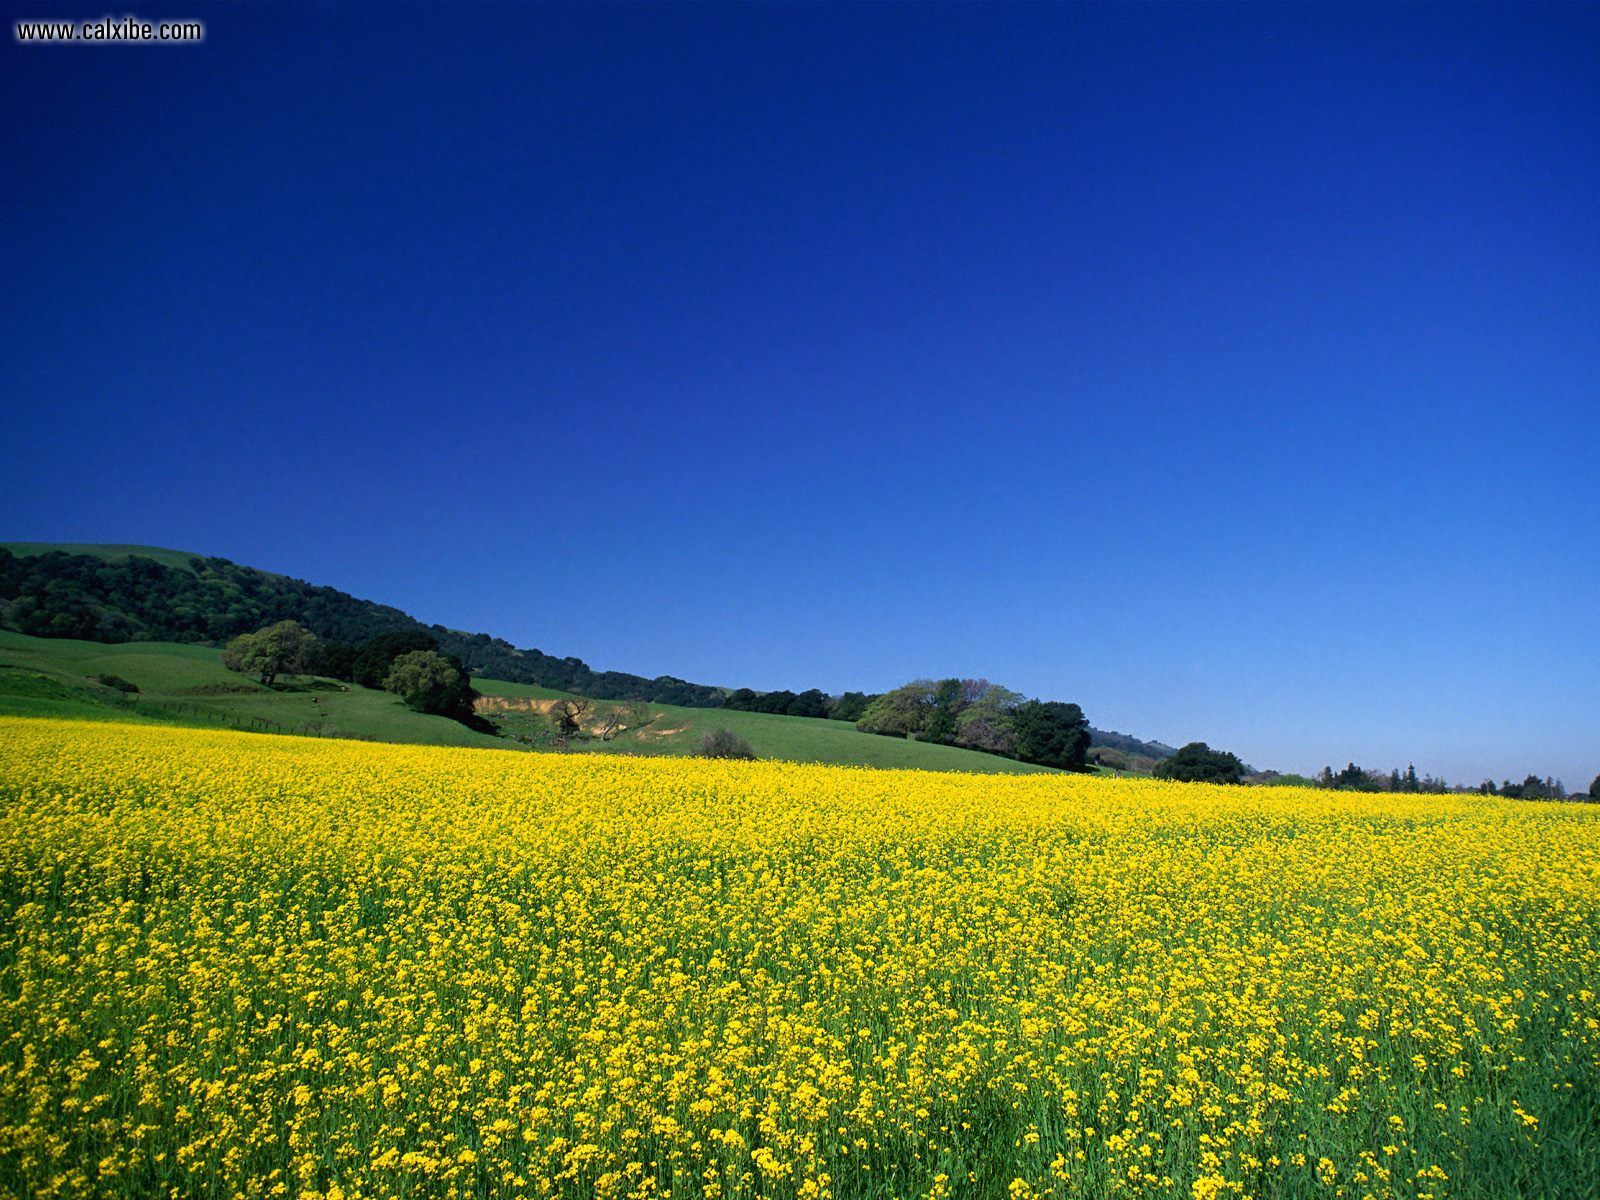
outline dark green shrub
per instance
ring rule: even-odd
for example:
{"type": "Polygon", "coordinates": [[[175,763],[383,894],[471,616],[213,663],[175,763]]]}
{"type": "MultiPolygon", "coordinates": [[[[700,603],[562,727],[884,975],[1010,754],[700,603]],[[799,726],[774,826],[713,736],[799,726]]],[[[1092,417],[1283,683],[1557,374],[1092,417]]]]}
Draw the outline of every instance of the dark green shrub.
{"type": "Polygon", "coordinates": [[[757,756],[746,739],[726,729],[720,728],[702,737],[700,745],[699,755],[706,758],[739,759],[754,760],[757,756]]]}

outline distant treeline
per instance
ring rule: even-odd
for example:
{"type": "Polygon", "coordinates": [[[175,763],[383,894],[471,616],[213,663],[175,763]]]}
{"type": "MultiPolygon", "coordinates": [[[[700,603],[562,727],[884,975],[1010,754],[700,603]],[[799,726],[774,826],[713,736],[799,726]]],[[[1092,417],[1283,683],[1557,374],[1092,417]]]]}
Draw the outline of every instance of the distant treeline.
{"type": "Polygon", "coordinates": [[[1337,772],[1328,765],[1310,782],[1319,787],[1338,790],[1375,792],[1418,793],[1441,793],[1453,790],[1450,784],[1442,778],[1425,775],[1419,776],[1414,765],[1409,765],[1404,774],[1396,767],[1387,772],[1368,770],[1351,763],[1337,772]]]}
{"type": "Polygon", "coordinates": [[[734,710],[790,716],[849,721],[853,722],[859,719],[869,703],[878,697],[858,692],[846,692],[837,696],[831,696],[817,688],[798,693],[787,690],[756,692],[746,688],[738,688],[724,698],[723,706],[734,710]]]}
{"type": "MultiPolygon", "coordinates": [[[[815,688],[799,693],[788,690],[760,692],[741,687],[727,695],[723,707],[744,711],[813,718],[861,722],[870,707],[883,699],[885,694],[849,691],[834,696],[815,688]]],[[[1089,726],[1089,747],[1102,747],[1157,761],[1173,756],[1175,749],[1160,742],[1150,742],[1113,731],[1100,731],[1089,726]]],[[[970,748],[1009,756],[1007,736],[993,736],[987,722],[976,723],[985,710],[982,704],[965,718],[965,742],[959,726],[956,734],[940,740],[970,748]]],[[[868,731],[901,736],[926,737],[926,731],[912,732],[914,722],[891,720],[883,728],[876,719],[860,727],[868,731]]],[[[944,680],[950,696],[961,696],[964,689],[997,687],[985,681],[944,680]]],[[[939,686],[930,681],[920,681],[907,687],[923,690],[939,686]]],[[[1000,689],[995,694],[1022,699],[1017,694],[1000,689]]],[[[964,701],[958,712],[967,710],[964,701]]]]}
{"type": "Polygon", "coordinates": [[[161,641],[223,645],[235,637],[284,620],[295,620],[320,639],[355,646],[385,634],[425,633],[475,675],[570,691],[601,699],[632,699],[711,708],[721,704],[722,690],[666,676],[651,679],[621,672],[596,671],[574,657],[557,658],[533,649],[520,649],[501,639],[424,624],[398,609],[357,598],[341,591],[237,565],[223,558],[193,556],[184,569],[138,555],[110,558],[57,551],[22,557],[0,548],[0,624],[28,635],[104,642],[161,641]]]}
{"type": "Polygon", "coordinates": [[[1568,792],[1562,780],[1547,776],[1543,778],[1530,774],[1520,784],[1507,780],[1499,784],[1488,778],[1475,787],[1453,785],[1443,778],[1425,774],[1419,775],[1414,765],[1408,765],[1405,771],[1395,768],[1385,771],[1362,768],[1352,762],[1337,771],[1327,765],[1314,777],[1268,772],[1252,777],[1252,781],[1263,784],[1316,787],[1349,791],[1405,793],[1473,793],[1531,800],[1600,800],[1600,777],[1596,778],[1587,792],[1568,792]]]}
{"type": "Polygon", "coordinates": [[[1600,776],[1596,777],[1585,793],[1568,792],[1562,781],[1548,776],[1542,779],[1530,773],[1520,784],[1507,779],[1497,786],[1492,779],[1484,779],[1477,790],[1483,794],[1530,800],[1561,800],[1600,801],[1600,776]]]}

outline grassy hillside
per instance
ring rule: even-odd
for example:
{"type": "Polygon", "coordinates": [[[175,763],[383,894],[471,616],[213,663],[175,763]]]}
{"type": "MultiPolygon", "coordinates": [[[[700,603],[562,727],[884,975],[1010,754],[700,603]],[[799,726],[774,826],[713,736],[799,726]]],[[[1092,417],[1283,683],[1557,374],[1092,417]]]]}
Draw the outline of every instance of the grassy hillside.
{"type": "Polygon", "coordinates": [[[168,643],[105,644],[64,639],[38,639],[0,629],[0,714],[152,721],[201,726],[225,726],[396,742],[466,746],[503,746],[504,741],[441,718],[415,713],[389,693],[309,678],[273,690],[223,667],[216,649],[168,643]],[[140,687],[132,700],[94,681],[101,674],[115,675],[140,687]]]}
{"type": "MultiPolygon", "coordinates": [[[[953,747],[861,733],[847,722],[736,711],[651,704],[641,706],[596,701],[593,717],[585,723],[592,736],[586,741],[574,741],[572,749],[587,752],[657,755],[693,754],[703,736],[721,727],[746,739],[759,757],[799,762],[990,773],[1040,773],[1050,769],[953,747]],[[608,717],[619,711],[643,718],[605,742],[598,736],[608,717]]],[[[564,693],[502,681],[475,679],[473,684],[486,697],[479,710],[498,725],[507,737],[530,739],[535,746],[554,746],[554,737],[547,711],[548,704],[564,693]]]]}
{"type": "MultiPolygon", "coordinates": [[[[505,681],[474,679],[486,699],[484,714],[501,729],[500,736],[475,731],[451,720],[413,712],[388,693],[322,679],[302,678],[271,689],[223,667],[215,648],[158,642],[108,644],[64,639],[40,639],[0,629],[0,714],[168,723],[423,744],[534,749],[556,748],[545,705],[570,693],[505,681]],[[120,677],[141,689],[131,700],[95,680],[102,674],[120,677]]],[[[993,773],[1035,773],[1043,769],[961,749],[863,734],[843,722],[656,704],[628,706],[634,721],[610,740],[575,740],[570,749],[582,752],[657,755],[692,754],[704,733],[724,727],[747,739],[760,757],[819,763],[993,773]]],[[[621,704],[599,700],[589,727],[595,731],[621,704]]]]}

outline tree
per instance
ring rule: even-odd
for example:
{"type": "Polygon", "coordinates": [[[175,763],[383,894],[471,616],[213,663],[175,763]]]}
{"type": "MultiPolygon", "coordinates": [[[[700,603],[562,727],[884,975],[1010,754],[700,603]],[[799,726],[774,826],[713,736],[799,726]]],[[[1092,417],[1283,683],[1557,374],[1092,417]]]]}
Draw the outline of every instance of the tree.
{"type": "Polygon", "coordinates": [[[869,698],[856,722],[858,730],[892,736],[904,736],[947,744],[961,744],[962,717],[975,706],[987,705],[982,712],[991,727],[988,731],[981,727],[973,731],[973,739],[998,740],[1002,734],[991,726],[1010,723],[1010,709],[1020,697],[985,680],[948,678],[939,681],[915,680],[882,695],[869,698]]]}
{"type": "Polygon", "coordinates": [[[856,723],[858,730],[888,736],[911,737],[921,735],[926,727],[933,705],[935,686],[931,680],[915,680],[878,697],[869,704],[856,723]]]}
{"type": "Polygon", "coordinates": [[[827,696],[819,689],[810,689],[794,696],[787,706],[787,715],[810,718],[826,718],[828,709],[827,696]]]}
{"type": "Polygon", "coordinates": [[[724,728],[719,728],[701,738],[699,756],[710,758],[753,760],[757,757],[752,747],[746,739],[724,728]]]}
{"type": "Polygon", "coordinates": [[[967,689],[969,698],[956,717],[955,745],[999,755],[1010,756],[1016,752],[1016,711],[1025,700],[1021,694],[987,681],[968,681],[982,686],[967,689]]]}
{"type": "Polygon", "coordinates": [[[351,682],[353,678],[355,663],[361,647],[350,643],[318,639],[311,647],[305,659],[305,673],[351,682]]]}
{"type": "Polygon", "coordinates": [[[1203,742],[1193,742],[1184,746],[1172,755],[1157,763],[1153,772],[1156,777],[1184,782],[1201,782],[1227,784],[1239,784],[1246,773],[1244,764],[1232,753],[1213,749],[1203,742]]]}
{"type": "Polygon", "coordinates": [[[834,712],[843,711],[847,699],[863,702],[855,727],[863,731],[958,746],[1071,770],[1084,770],[1090,739],[1087,722],[1078,704],[1025,700],[1021,695],[983,678],[953,678],[915,680],[874,698],[848,694],[836,702],[834,712]]]}
{"type": "Polygon", "coordinates": [[[852,722],[858,721],[876,696],[870,696],[858,691],[847,691],[830,702],[828,715],[831,719],[852,722]]]}
{"type": "Polygon", "coordinates": [[[1014,718],[1015,755],[1023,761],[1069,770],[1084,770],[1090,741],[1087,721],[1079,705],[1065,702],[1030,700],[1016,706],[1014,718]]]}
{"type": "Polygon", "coordinates": [[[935,683],[930,707],[919,737],[923,740],[944,744],[953,744],[956,732],[956,718],[963,707],[964,695],[963,680],[948,677],[935,683]]]}
{"type": "Polygon", "coordinates": [[[1351,762],[1337,773],[1325,768],[1323,775],[1318,777],[1320,786],[1338,789],[1370,792],[1383,790],[1382,777],[1375,777],[1371,773],[1351,762]]]}
{"type": "Polygon", "coordinates": [[[787,689],[765,692],[756,692],[746,688],[738,688],[724,698],[722,706],[733,710],[806,717],[827,717],[827,696],[818,688],[797,694],[787,689]]]}
{"type": "Polygon", "coordinates": [[[223,655],[224,666],[242,673],[257,674],[264,685],[271,686],[279,674],[294,674],[304,670],[305,657],[316,639],[296,621],[284,620],[252,633],[242,634],[229,641],[223,655]]]}
{"type": "Polygon", "coordinates": [[[383,682],[384,689],[400,696],[410,708],[422,712],[459,717],[470,714],[475,696],[465,673],[452,658],[433,650],[415,650],[397,657],[393,662],[383,682]]]}
{"type": "Polygon", "coordinates": [[[417,651],[438,651],[440,643],[431,635],[415,631],[382,634],[363,642],[357,650],[351,669],[351,679],[358,685],[371,688],[382,688],[393,664],[400,656],[417,651]]]}
{"type": "Polygon", "coordinates": [[[638,729],[649,725],[654,719],[655,714],[643,702],[623,702],[615,705],[602,717],[596,730],[603,742],[607,742],[629,729],[638,729]]]}
{"type": "Polygon", "coordinates": [[[1600,801],[1600,775],[1597,775],[1595,779],[1590,785],[1588,791],[1589,797],[1594,800],[1600,801]]]}
{"type": "Polygon", "coordinates": [[[558,700],[552,705],[550,716],[560,738],[563,749],[568,745],[571,737],[581,732],[583,723],[589,717],[593,707],[592,702],[584,697],[571,697],[558,700]]]}

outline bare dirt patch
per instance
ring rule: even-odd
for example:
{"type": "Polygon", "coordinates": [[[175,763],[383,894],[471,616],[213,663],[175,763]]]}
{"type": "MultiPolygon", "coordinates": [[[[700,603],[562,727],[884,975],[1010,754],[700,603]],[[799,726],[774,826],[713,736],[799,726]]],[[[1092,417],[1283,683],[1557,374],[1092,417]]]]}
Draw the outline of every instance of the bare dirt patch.
{"type": "Polygon", "coordinates": [[[516,711],[547,714],[557,701],[546,699],[499,696],[480,696],[474,703],[474,711],[480,713],[505,712],[516,711]]]}

